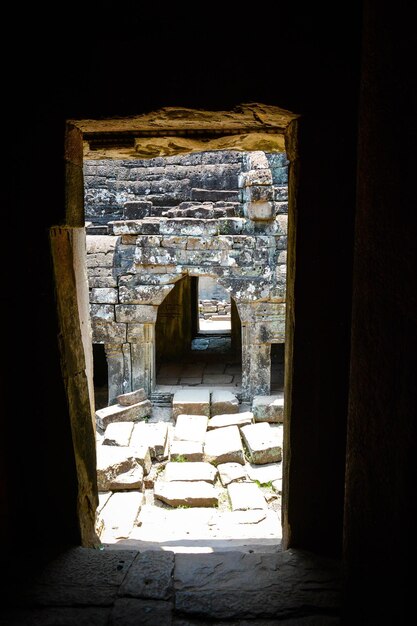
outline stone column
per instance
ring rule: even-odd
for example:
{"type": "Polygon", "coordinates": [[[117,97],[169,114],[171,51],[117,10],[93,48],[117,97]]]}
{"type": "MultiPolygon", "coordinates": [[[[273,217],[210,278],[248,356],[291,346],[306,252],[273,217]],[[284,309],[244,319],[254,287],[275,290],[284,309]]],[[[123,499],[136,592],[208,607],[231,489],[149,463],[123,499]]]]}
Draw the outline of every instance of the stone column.
{"type": "Polygon", "coordinates": [[[128,324],[127,338],[130,345],[132,381],[132,391],[143,387],[148,395],[152,393],[155,387],[155,380],[156,376],[155,367],[155,323],[138,323],[136,324],[128,324]]]}
{"type": "Polygon", "coordinates": [[[126,355],[126,344],[114,343],[107,343],[103,345],[106,352],[108,375],[108,405],[115,404],[117,403],[116,397],[122,393],[126,393],[126,390],[130,389],[130,376],[125,367],[126,355]]]}
{"type": "Polygon", "coordinates": [[[269,334],[265,327],[270,325],[265,321],[263,311],[265,304],[256,302],[253,303],[243,303],[237,304],[238,311],[241,319],[242,333],[242,400],[247,401],[251,401],[254,395],[269,395],[271,387],[271,348],[269,334]]]}

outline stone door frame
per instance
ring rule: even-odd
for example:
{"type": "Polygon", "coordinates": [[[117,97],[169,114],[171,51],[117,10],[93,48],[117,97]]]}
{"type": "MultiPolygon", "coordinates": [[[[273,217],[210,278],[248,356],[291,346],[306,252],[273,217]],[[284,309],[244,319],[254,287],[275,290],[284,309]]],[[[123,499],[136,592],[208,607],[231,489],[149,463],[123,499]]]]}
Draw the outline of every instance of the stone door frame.
{"type": "Polygon", "coordinates": [[[60,327],[63,377],[66,384],[79,485],[78,502],[78,518],[83,545],[92,545],[94,541],[95,505],[98,501],[97,492],[94,427],[95,421],[94,408],[93,363],[85,261],[85,236],[83,166],[84,157],[91,158],[93,152],[100,158],[132,158],[132,153],[142,159],[145,153],[151,157],[152,137],[164,156],[171,154],[169,145],[178,151],[199,151],[214,149],[268,150],[285,151],[289,162],[288,188],[289,192],[288,215],[288,255],[287,266],[285,379],[283,503],[283,547],[287,546],[291,538],[291,530],[288,520],[289,482],[287,470],[290,462],[289,445],[291,436],[292,356],[294,340],[294,310],[296,193],[299,167],[298,148],[298,115],[273,106],[259,104],[239,105],[234,111],[202,111],[168,108],[138,117],[101,120],[67,120],[65,140],[65,160],[66,192],[65,196],[66,224],[50,228],[50,237],[56,282],[57,304],[60,327]]]}

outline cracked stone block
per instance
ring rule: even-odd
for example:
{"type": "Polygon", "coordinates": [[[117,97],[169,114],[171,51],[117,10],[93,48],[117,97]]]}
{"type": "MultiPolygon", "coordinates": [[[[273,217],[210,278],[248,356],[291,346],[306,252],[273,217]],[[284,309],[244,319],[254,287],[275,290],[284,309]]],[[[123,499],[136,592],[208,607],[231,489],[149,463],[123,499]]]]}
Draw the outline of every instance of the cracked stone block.
{"type": "Polygon", "coordinates": [[[168,439],[168,424],[164,422],[151,423],[139,422],[134,425],[130,446],[133,448],[141,445],[149,447],[151,458],[154,459],[161,460],[168,457],[167,447],[168,439]]]}
{"type": "Polygon", "coordinates": [[[236,481],[245,480],[247,477],[245,466],[243,466],[239,463],[222,463],[217,466],[221,483],[225,487],[231,483],[236,481]]]}
{"type": "Polygon", "coordinates": [[[97,447],[97,461],[96,465],[97,473],[97,483],[99,491],[107,491],[112,490],[112,485],[117,482],[119,476],[131,472],[140,466],[136,460],[131,450],[127,447],[101,445],[97,447]]]}
{"type": "Polygon", "coordinates": [[[266,464],[260,465],[250,464],[246,464],[246,471],[249,478],[254,481],[257,481],[262,484],[269,483],[282,478],[282,462],[278,462],[276,463],[266,464]]]}
{"type": "Polygon", "coordinates": [[[282,449],[279,443],[279,434],[277,429],[271,427],[270,423],[261,422],[241,427],[241,433],[244,441],[247,447],[251,462],[254,464],[263,464],[281,461],[282,455],[282,449]]]}
{"type": "Polygon", "coordinates": [[[142,505],[144,501],[144,495],[139,490],[129,491],[113,493],[106,503],[100,513],[99,522],[102,529],[100,537],[102,542],[118,539],[127,538],[138,517],[142,505]]]}

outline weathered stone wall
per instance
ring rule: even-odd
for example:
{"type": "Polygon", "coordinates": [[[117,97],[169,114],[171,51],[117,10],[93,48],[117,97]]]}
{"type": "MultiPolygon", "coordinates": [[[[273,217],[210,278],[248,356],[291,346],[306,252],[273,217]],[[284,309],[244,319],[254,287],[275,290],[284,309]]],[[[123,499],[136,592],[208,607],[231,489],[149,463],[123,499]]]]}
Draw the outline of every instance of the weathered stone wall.
{"type": "MultiPolygon", "coordinates": [[[[103,203],[87,207],[87,218],[108,220],[106,224],[90,224],[87,228],[87,262],[90,296],[93,343],[104,343],[109,367],[109,404],[117,395],[142,387],[151,394],[155,386],[156,322],[159,314],[160,345],[171,345],[175,354],[181,354],[180,338],[189,346],[192,323],[179,309],[190,311],[191,291],[185,287],[184,277],[209,277],[215,279],[234,301],[241,323],[242,369],[242,391],[245,398],[270,391],[270,344],[285,342],[286,250],[287,246],[286,159],[284,154],[268,155],[259,151],[241,154],[220,152],[152,160],[142,167],[149,180],[137,187],[138,180],[132,180],[123,188],[138,189],[144,194],[150,189],[152,200],[133,200],[115,193],[119,183],[114,182],[103,196],[97,193],[96,198],[106,198],[108,213],[103,203]],[[183,182],[207,185],[206,194],[231,193],[234,201],[220,200],[214,194],[210,202],[181,199],[201,192],[201,187],[186,187],[183,182]],[[214,187],[218,184],[230,188],[217,191],[214,187]],[[165,203],[179,200],[179,204],[170,207],[165,203]],[[221,164],[214,164],[214,157],[220,158],[221,164]],[[162,317],[166,325],[161,333],[162,317]],[[162,167],[161,161],[171,162],[162,167]],[[118,215],[121,219],[107,219],[118,215]]],[[[109,173],[104,177],[105,164],[84,166],[95,167],[105,181],[130,172],[137,178],[142,170],[134,162],[127,167],[110,161],[106,165],[109,173]]]]}
{"type": "MultiPolygon", "coordinates": [[[[95,226],[104,225],[113,220],[141,218],[147,216],[159,216],[183,202],[206,202],[215,203],[230,202],[235,203],[235,214],[243,214],[243,195],[239,183],[239,177],[245,168],[245,153],[241,151],[211,151],[162,158],[130,160],[85,160],[84,166],[85,206],[86,220],[95,226]],[[143,202],[143,205],[129,204],[131,202],[143,202]]],[[[272,197],[275,213],[286,213],[288,162],[284,153],[266,153],[272,178],[272,197]]],[[[96,228],[96,234],[105,234],[104,228],[100,231],[96,228]]]]}

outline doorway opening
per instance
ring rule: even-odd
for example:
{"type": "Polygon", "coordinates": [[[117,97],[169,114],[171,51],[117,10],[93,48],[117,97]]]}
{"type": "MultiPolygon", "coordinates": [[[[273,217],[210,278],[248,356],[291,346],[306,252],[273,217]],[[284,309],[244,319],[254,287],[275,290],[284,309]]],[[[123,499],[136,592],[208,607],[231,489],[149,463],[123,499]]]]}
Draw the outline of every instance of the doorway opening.
{"type": "MultiPolygon", "coordinates": [[[[245,123],[231,133],[232,151],[248,154],[249,167],[244,172],[236,189],[243,211],[240,215],[223,200],[223,206],[207,207],[201,198],[214,191],[209,184],[204,188],[194,187],[194,193],[206,192],[192,200],[193,206],[181,206],[175,202],[168,206],[158,204],[154,186],[133,176],[132,187],[146,190],[147,200],[124,202],[121,216],[111,215],[115,207],[110,205],[98,213],[96,223],[86,220],[87,248],[87,268],[96,268],[89,280],[95,306],[93,327],[112,362],[108,362],[109,381],[119,380],[109,397],[119,398],[143,390],[147,401],[151,402],[156,383],[155,369],[156,359],[155,347],[159,312],[164,302],[177,283],[210,274],[206,268],[208,258],[221,269],[220,283],[230,293],[231,341],[233,337],[233,311],[238,314],[242,385],[239,413],[246,413],[242,409],[253,408],[255,396],[264,396],[271,392],[271,345],[281,342],[285,320],[279,312],[285,302],[285,285],[280,278],[282,273],[274,271],[286,241],[286,215],[274,212],[278,204],[285,205],[284,189],[274,189],[270,167],[256,165],[256,158],[287,159],[283,150],[283,129],[295,116],[289,114],[287,119],[281,112],[277,127],[267,124],[267,138],[260,132],[243,132],[245,123]],[[202,210],[214,211],[202,219],[208,232],[192,232],[202,210]],[[203,263],[193,256],[195,241],[202,245],[203,263]],[[219,248],[205,249],[206,236],[219,248]],[[105,237],[113,237],[110,248],[106,248],[107,242],[105,237]],[[221,209],[220,217],[215,217],[214,209],[221,209]],[[89,248],[88,236],[96,238],[89,248]],[[113,281],[112,287],[105,283],[108,278],[113,281]],[[133,218],[129,211],[139,211],[133,218]],[[190,209],[195,215],[185,215],[190,209]],[[246,144],[250,135],[250,149],[246,144]],[[189,217],[189,222],[179,220],[189,217]]],[[[89,176],[90,161],[116,160],[117,140],[108,142],[103,123],[89,129],[89,121],[83,122],[85,175],[89,176]]],[[[141,487],[126,489],[128,476],[123,476],[109,498],[102,490],[97,515],[101,514],[112,500],[114,509],[121,510],[114,497],[127,491],[143,501],[141,487]]],[[[167,155],[149,158],[149,129],[141,138],[137,125],[132,132],[139,138],[134,141],[135,157],[141,159],[144,142],[147,146],[146,160],[165,159],[167,155]]],[[[103,440],[108,434],[98,432],[98,444],[112,448],[123,447],[103,440]]],[[[119,153],[126,157],[132,150],[128,145],[124,126],[124,138],[119,153]]],[[[157,142],[160,153],[176,143],[163,142],[160,135],[157,142]]],[[[130,539],[120,534],[113,542],[122,548],[130,539]]],[[[261,480],[259,471],[257,478],[248,476],[250,484],[273,482],[261,480]]],[[[222,143],[221,151],[228,147],[223,128],[219,127],[222,143]]],[[[140,422],[144,426],[153,422],[155,416],[151,415],[140,422]]],[[[189,159],[201,158],[193,145],[189,159]]],[[[196,336],[202,333],[196,316],[196,336]]],[[[276,533],[271,541],[277,546],[280,542],[276,533]]],[[[228,513],[238,512],[240,508],[232,506],[228,513]]],[[[175,125],[183,123],[175,114],[175,125]]],[[[219,147],[206,151],[219,153],[219,147]]],[[[275,530],[281,524],[275,519],[275,530]]],[[[279,169],[287,171],[287,163],[279,169]]],[[[144,479],[141,486],[152,481],[144,479]]],[[[260,466],[269,465],[263,461],[260,466]]]]}

